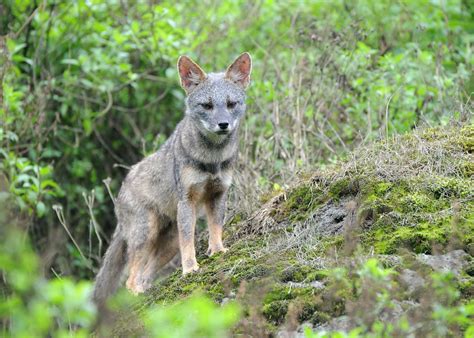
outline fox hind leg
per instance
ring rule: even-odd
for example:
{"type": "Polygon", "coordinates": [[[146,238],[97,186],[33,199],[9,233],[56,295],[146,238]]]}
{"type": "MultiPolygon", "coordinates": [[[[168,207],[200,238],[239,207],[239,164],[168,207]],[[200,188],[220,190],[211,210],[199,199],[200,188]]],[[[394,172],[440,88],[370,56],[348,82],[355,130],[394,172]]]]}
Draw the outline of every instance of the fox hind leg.
{"type": "Polygon", "coordinates": [[[159,225],[157,219],[152,211],[143,211],[129,216],[129,222],[133,225],[130,232],[128,241],[129,269],[129,276],[126,283],[126,286],[133,294],[144,292],[138,282],[139,277],[144,269],[145,264],[147,263],[148,257],[152,257],[153,250],[159,230],[159,225]]]}
{"type": "Polygon", "coordinates": [[[137,288],[136,283],[137,275],[138,275],[142,260],[143,260],[143,254],[144,253],[135,251],[136,252],[130,252],[129,255],[129,274],[128,278],[126,282],[126,288],[135,294],[139,293],[139,290],[137,288]]]}
{"type": "Polygon", "coordinates": [[[178,235],[176,227],[169,226],[162,232],[159,235],[152,251],[148,257],[143,270],[139,272],[136,278],[136,285],[139,290],[145,291],[151,287],[159,271],[176,256],[179,251],[179,246],[178,235]]]}
{"type": "Polygon", "coordinates": [[[130,267],[130,271],[126,286],[133,294],[138,294],[143,292],[150,288],[159,270],[171,260],[175,256],[179,249],[177,231],[176,226],[171,225],[168,219],[158,216],[154,212],[149,212],[146,222],[146,228],[141,222],[135,238],[139,240],[135,241],[136,245],[130,246],[129,257],[130,267]]]}

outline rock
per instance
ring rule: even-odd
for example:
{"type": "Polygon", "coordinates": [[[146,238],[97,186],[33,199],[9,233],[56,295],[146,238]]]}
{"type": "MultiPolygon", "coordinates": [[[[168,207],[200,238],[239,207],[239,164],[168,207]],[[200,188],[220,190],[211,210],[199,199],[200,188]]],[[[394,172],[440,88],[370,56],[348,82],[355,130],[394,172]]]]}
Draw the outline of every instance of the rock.
{"type": "MultiPolygon", "coordinates": [[[[415,302],[409,301],[402,301],[392,300],[391,304],[394,306],[382,312],[378,317],[379,320],[385,323],[394,323],[400,320],[401,317],[406,314],[413,309],[419,306],[419,304],[415,302]]],[[[328,322],[320,325],[316,327],[313,331],[317,332],[326,331],[324,332],[341,331],[348,332],[357,327],[360,326],[352,320],[349,316],[344,315],[339,317],[334,318],[328,322]]]]}
{"type": "Polygon", "coordinates": [[[349,317],[344,315],[345,316],[341,316],[334,318],[328,322],[320,325],[315,328],[313,332],[324,331],[330,332],[333,331],[342,331],[349,332],[352,328],[353,330],[354,326],[351,322],[350,318],[349,317]]]}
{"type": "Polygon", "coordinates": [[[331,201],[327,203],[321,207],[314,213],[310,219],[314,222],[315,232],[316,232],[322,235],[333,235],[341,233],[343,231],[344,221],[348,213],[345,205],[350,199],[344,199],[343,201],[337,202],[331,201]]]}
{"type": "Polygon", "coordinates": [[[408,293],[412,295],[418,290],[424,286],[425,282],[425,280],[416,272],[412,270],[408,269],[403,269],[400,274],[399,276],[402,283],[406,286],[408,293]]]}
{"type": "Polygon", "coordinates": [[[454,275],[459,276],[463,270],[468,264],[468,259],[469,255],[462,250],[455,250],[442,255],[431,255],[421,254],[417,255],[417,260],[424,264],[430,266],[434,271],[441,272],[452,272],[454,275]]]}

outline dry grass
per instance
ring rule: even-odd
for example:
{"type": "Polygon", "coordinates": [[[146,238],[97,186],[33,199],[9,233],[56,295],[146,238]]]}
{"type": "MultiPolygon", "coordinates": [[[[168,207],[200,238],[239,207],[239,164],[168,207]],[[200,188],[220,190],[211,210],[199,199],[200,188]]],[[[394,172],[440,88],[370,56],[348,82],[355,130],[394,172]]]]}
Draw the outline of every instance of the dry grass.
{"type": "MultiPolygon", "coordinates": [[[[327,244],[324,238],[328,236],[343,235],[345,248],[339,254],[349,254],[356,250],[359,227],[368,227],[366,217],[361,211],[358,201],[365,192],[361,185],[368,185],[372,182],[385,182],[397,185],[401,182],[413,182],[412,190],[422,189],[434,182],[449,182],[445,184],[457,184],[456,189],[463,189],[463,196],[454,203],[472,205],[474,198],[474,187],[472,183],[472,163],[474,163],[474,130],[472,126],[437,129],[419,129],[408,135],[402,135],[361,147],[349,155],[346,161],[325,170],[316,172],[310,179],[300,180],[285,191],[272,198],[234,231],[227,241],[232,242],[242,237],[264,236],[266,244],[261,250],[264,255],[286,252],[291,250],[296,251],[298,260],[316,267],[324,267],[324,262],[319,253],[324,250],[327,244]],[[282,219],[274,215],[285,208],[295,190],[305,186],[309,186],[308,199],[323,202],[299,221],[292,221],[288,215],[282,219]],[[332,191],[340,184],[347,184],[341,198],[333,198],[332,191]],[[275,236],[275,230],[279,235],[275,236]]],[[[424,214],[425,218],[434,222],[439,216],[458,217],[454,207],[424,214]]],[[[408,222],[401,214],[400,225],[408,222]]]]}

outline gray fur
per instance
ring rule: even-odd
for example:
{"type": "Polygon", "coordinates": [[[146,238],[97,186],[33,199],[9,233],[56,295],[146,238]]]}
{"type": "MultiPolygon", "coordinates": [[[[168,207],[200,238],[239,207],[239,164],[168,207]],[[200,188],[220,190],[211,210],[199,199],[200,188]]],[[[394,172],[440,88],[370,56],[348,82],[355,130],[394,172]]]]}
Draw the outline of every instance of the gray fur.
{"type": "Polygon", "coordinates": [[[107,295],[108,295],[116,291],[122,273],[123,267],[126,263],[126,242],[118,235],[113,237],[112,241],[105,255],[103,265],[109,267],[106,269],[101,269],[97,275],[95,288],[93,296],[94,300],[97,304],[103,305],[107,295]]]}
{"type": "Polygon", "coordinates": [[[185,115],[171,136],[159,150],[133,166],[123,183],[116,202],[116,215],[119,223],[113,241],[106,253],[103,265],[97,277],[94,296],[97,301],[103,301],[115,290],[127,260],[130,272],[126,286],[134,293],[140,293],[150,287],[157,272],[180,252],[184,274],[198,269],[194,245],[195,220],[204,210],[207,215],[210,233],[209,254],[226,251],[222,244],[222,228],[224,217],[226,194],[232,180],[231,169],[237,155],[238,145],[238,132],[240,121],[245,111],[245,89],[249,82],[251,67],[250,56],[245,52],[228,68],[227,72],[205,74],[200,67],[187,57],[181,57],[178,66],[182,84],[187,93],[185,115]]]}

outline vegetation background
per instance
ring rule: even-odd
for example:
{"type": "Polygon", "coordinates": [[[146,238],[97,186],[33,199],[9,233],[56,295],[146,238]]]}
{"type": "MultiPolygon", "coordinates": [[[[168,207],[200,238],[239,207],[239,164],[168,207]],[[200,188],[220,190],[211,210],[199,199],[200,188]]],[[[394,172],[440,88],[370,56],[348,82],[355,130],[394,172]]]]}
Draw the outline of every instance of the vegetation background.
{"type": "MultiPolygon", "coordinates": [[[[241,132],[241,148],[236,177],[229,202],[228,219],[246,219],[267,199],[289,188],[297,178],[339,163],[355,148],[410,132],[415,128],[466,124],[470,122],[474,87],[474,4],[468,0],[259,1],[118,1],[1,0],[0,5],[0,177],[2,208],[0,259],[3,278],[0,311],[5,335],[54,332],[59,335],[71,333],[87,335],[93,323],[94,309],[88,300],[90,286],[115,226],[113,200],[129,167],[160,147],[183,115],[184,93],[179,86],[175,62],[181,53],[190,56],[208,71],[221,70],[243,51],[249,51],[253,58],[252,84],[248,92],[248,108],[241,132]]],[[[222,315],[222,327],[200,329],[218,334],[238,320],[237,308],[224,311],[198,295],[193,306],[222,315]]],[[[158,308],[152,315],[159,321],[177,324],[158,308]]]]}

